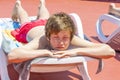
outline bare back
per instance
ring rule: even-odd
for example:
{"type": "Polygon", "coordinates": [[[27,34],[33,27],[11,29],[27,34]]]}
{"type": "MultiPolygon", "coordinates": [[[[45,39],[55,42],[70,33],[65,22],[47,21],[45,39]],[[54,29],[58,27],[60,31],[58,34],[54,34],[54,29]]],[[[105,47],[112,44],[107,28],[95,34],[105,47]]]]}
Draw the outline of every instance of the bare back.
{"type": "Polygon", "coordinates": [[[46,32],[44,30],[45,26],[38,26],[33,28],[27,33],[26,39],[28,42],[35,38],[35,37],[45,35],[44,33],[46,32]]]}

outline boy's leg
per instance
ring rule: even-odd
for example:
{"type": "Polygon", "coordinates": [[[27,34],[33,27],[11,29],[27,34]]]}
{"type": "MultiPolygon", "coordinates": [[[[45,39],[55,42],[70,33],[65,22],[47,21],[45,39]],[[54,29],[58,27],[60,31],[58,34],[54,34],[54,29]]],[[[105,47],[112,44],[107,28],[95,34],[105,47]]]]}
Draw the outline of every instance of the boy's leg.
{"type": "Polygon", "coordinates": [[[37,19],[48,19],[49,17],[49,12],[45,5],[45,0],[40,0],[40,6],[39,4],[38,10],[37,19]]]}
{"type": "Polygon", "coordinates": [[[29,20],[27,12],[24,10],[21,4],[21,1],[20,0],[16,0],[16,2],[13,10],[12,17],[13,22],[14,21],[18,21],[22,24],[26,22],[30,22],[30,20],[29,20]]]}

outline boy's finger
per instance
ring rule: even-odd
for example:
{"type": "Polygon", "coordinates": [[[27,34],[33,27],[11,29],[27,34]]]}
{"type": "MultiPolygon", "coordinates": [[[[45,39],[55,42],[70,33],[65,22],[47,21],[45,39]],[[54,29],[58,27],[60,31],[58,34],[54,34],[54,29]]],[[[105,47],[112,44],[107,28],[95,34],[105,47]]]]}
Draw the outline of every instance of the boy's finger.
{"type": "Polygon", "coordinates": [[[52,53],[55,54],[64,54],[61,52],[54,52],[56,53],[52,53]]]}

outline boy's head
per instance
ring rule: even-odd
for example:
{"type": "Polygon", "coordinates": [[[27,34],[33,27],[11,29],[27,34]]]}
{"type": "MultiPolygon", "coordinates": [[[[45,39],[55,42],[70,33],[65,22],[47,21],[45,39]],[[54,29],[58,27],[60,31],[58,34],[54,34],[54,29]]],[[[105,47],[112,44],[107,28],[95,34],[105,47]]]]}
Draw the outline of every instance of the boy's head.
{"type": "Polygon", "coordinates": [[[47,22],[45,28],[45,32],[46,36],[50,43],[52,47],[53,48],[59,50],[63,50],[67,49],[70,43],[70,42],[72,39],[75,32],[75,26],[73,21],[68,14],[64,13],[65,12],[62,12],[55,14],[50,17],[47,22]]]}
{"type": "Polygon", "coordinates": [[[50,38],[50,35],[53,33],[57,34],[58,33],[63,30],[69,30],[70,32],[71,38],[72,40],[74,33],[75,35],[75,26],[73,21],[69,15],[63,12],[58,13],[54,14],[48,19],[48,20],[45,27],[45,33],[47,38],[50,38]]]}

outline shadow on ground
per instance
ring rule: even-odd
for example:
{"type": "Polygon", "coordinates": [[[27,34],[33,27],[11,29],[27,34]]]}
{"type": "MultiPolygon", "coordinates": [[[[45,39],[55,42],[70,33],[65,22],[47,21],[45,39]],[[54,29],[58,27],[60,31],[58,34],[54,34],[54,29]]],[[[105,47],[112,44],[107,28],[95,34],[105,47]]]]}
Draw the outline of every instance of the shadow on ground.
{"type": "MultiPolygon", "coordinates": [[[[73,80],[74,77],[74,80],[83,80],[80,74],[77,74],[70,71],[60,71],[62,72],[58,72],[44,73],[32,73],[31,71],[30,76],[31,74],[30,79],[31,80],[73,80]]],[[[8,71],[10,75],[10,79],[13,80],[18,80],[19,75],[18,74],[13,67],[13,65],[11,64],[9,65],[8,66],[8,71]],[[13,78],[13,76],[14,76],[14,77],[13,78]]]]}

